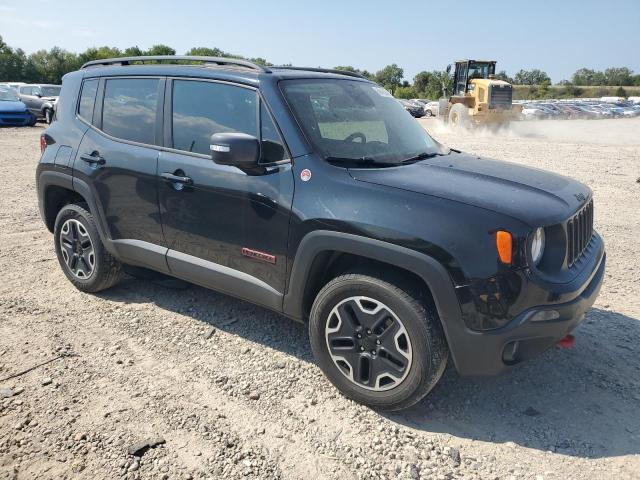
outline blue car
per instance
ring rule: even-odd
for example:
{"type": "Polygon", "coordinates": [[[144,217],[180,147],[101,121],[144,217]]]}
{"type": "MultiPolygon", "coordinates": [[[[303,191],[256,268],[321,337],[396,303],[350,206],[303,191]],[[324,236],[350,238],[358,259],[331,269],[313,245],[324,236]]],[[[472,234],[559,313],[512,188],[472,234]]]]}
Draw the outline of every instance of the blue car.
{"type": "Polygon", "coordinates": [[[36,122],[36,118],[28,110],[26,105],[20,100],[16,91],[12,89],[0,89],[0,126],[33,126],[36,122]]]}

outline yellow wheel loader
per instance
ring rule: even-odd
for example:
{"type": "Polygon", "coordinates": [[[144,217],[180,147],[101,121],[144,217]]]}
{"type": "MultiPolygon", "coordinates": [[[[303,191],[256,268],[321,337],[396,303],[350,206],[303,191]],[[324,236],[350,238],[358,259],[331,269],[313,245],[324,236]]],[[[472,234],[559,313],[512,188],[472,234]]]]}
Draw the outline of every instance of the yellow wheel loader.
{"type": "MultiPolygon", "coordinates": [[[[478,125],[484,125],[497,128],[507,125],[510,121],[520,118],[522,106],[512,104],[512,85],[505,81],[495,79],[495,61],[468,60],[460,60],[455,62],[455,69],[453,77],[453,93],[439,100],[439,117],[454,128],[465,128],[478,125]]],[[[451,64],[447,68],[447,73],[451,72],[451,64]]]]}

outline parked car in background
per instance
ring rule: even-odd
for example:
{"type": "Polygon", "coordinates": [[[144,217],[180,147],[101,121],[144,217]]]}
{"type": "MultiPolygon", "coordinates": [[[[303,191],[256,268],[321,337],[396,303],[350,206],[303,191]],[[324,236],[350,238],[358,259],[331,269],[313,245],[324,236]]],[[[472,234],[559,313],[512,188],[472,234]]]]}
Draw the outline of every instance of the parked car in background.
{"type": "Polygon", "coordinates": [[[536,119],[541,119],[548,118],[548,112],[541,106],[533,103],[523,104],[523,108],[521,113],[523,119],[529,119],[527,120],[536,119]]]}
{"type": "Polygon", "coordinates": [[[421,103],[424,107],[424,115],[428,117],[433,116],[437,116],[439,108],[439,101],[433,101],[426,99],[413,99],[413,101],[421,103]]]}
{"type": "Polygon", "coordinates": [[[412,115],[413,117],[418,118],[425,116],[425,110],[423,104],[410,100],[398,99],[399,103],[404,107],[406,111],[412,115]]]}
{"type": "Polygon", "coordinates": [[[2,82],[4,83],[0,83],[0,88],[3,87],[9,88],[13,89],[17,91],[18,90],[20,86],[25,85],[27,84],[23,82],[2,82]]]}
{"type": "Polygon", "coordinates": [[[27,106],[31,113],[39,119],[44,119],[48,125],[53,121],[56,103],[60,94],[61,86],[48,84],[40,84],[32,85],[23,85],[19,87],[19,92],[20,98],[27,106]]]}
{"type": "Polygon", "coordinates": [[[34,116],[29,111],[24,103],[20,99],[16,91],[9,87],[0,87],[0,126],[31,126],[35,124],[36,120],[34,116]]]}

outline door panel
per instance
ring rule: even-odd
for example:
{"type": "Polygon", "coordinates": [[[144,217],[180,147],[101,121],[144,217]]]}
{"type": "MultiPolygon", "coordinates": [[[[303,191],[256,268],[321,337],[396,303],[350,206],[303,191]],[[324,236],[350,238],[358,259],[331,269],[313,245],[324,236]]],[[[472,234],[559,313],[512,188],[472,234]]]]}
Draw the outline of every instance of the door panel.
{"type": "Polygon", "coordinates": [[[158,150],[151,148],[123,143],[105,136],[94,129],[88,129],[82,141],[74,165],[74,174],[90,185],[108,230],[107,235],[113,240],[127,239],[140,240],[164,246],[157,201],[157,172],[158,150]],[[92,163],[82,159],[96,152],[104,160],[104,164],[92,163]]]}
{"type": "Polygon", "coordinates": [[[263,175],[248,175],[235,167],[217,165],[211,159],[173,152],[162,152],[159,156],[158,174],[167,173],[189,177],[193,183],[189,185],[179,184],[159,177],[160,210],[166,242],[168,248],[251,275],[279,291],[283,292],[286,269],[286,251],[290,211],[293,193],[293,176],[290,164],[265,168],[263,175]],[[243,255],[243,248],[275,256],[275,263],[249,256],[243,255]]]}

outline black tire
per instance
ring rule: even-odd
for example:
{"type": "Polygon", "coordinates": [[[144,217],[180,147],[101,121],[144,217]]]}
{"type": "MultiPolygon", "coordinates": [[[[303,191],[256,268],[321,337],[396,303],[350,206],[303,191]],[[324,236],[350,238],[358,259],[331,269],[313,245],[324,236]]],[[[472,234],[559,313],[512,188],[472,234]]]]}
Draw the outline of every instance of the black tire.
{"type": "Polygon", "coordinates": [[[45,119],[45,123],[49,125],[52,123],[53,119],[53,111],[50,109],[45,109],[44,114],[45,119]]]}
{"type": "MultiPolygon", "coordinates": [[[[309,331],[311,346],[318,365],[337,389],[348,398],[376,409],[391,411],[403,409],[415,404],[431,391],[444,372],[447,363],[449,352],[439,319],[435,309],[425,297],[402,285],[401,281],[392,283],[374,276],[358,273],[349,273],[333,279],[321,289],[315,300],[310,314],[309,331]],[[340,367],[341,359],[334,360],[329,347],[332,317],[339,307],[355,297],[365,297],[387,307],[404,328],[409,344],[408,350],[411,355],[410,364],[405,370],[403,376],[388,389],[380,391],[371,388],[381,385],[380,376],[373,381],[367,379],[369,388],[355,382],[352,368],[340,367]]],[[[353,358],[368,356],[370,360],[365,360],[366,365],[373,364],[376,358],[372,352],[360,352],[361,347],[356,343],[370,340],[358,340],[353,336],[354,345],[349,354],[353,358]]],[[[382,352],[378,351],[378,363],[384,359],[382,352]]],[[[368,372],[381,371],[372,366],[368,372]]],[[[398,334],[393,340],[398,345],[398,334]]]]}
{"type": "Polygon", "coordinates": [[[468,107],[460,103],[456,103],[450,108],[448,116],[448,122],[452,128],[460,130],[468,128],[470,122],[469,118],[468,107]]]}
{"type": "MultiPolygon", "coordinates": [[[[99,235],[94,218],[88,209],[86,204],[70,204],[63,207],[57,215],[54,228],[54,243],[57,257],[63,271],[69,280],[75,287],[84,292],[98,292],[109,288],[117,283],[122,275],[121,263],[106,250],[99,235]],[[62,240],[63,229],[67,224],[79,229],[84,239],[89,239],[92,250],[93,262],[88,262],[78,253],[75,266],[83,266],[80,268],[73,269],[68,261],[70,251],[75,251],[68,247],[69,243],[62,240]],[[88,275],[78,276],[82,271],[89,271],[88,275]],[[63,253],[65,249],[66,257],[63,253]]],[[[66,234],[72,237],[73,232],[66,234]]],[[[76,239],[78,236],[78,230],[76,230],[76,239]]]]}
{"type": "Polygon", "coordinates": [[[433,115],[432,111],[430,110],[426,110],[425,112],[425,116],[430,117],[433,115]]]}

